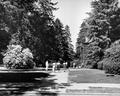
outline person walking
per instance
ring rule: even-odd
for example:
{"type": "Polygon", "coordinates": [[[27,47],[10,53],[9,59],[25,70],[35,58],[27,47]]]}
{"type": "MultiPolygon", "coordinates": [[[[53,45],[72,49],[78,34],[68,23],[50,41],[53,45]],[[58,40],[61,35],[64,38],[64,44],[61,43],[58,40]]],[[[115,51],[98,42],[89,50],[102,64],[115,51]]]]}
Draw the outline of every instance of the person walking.
{"type": "Polygon", "coordinates": [[[73,68],[77,67],[76,66],[75,61],[73,64],[73,68]]]}
{"type": "Polygon", "coordinates": [[[46,71],[48,71],[49,64],[47,60],[45,64],[46,66],[46,71]]]}
{"type": "Polygon", "coordinates": [[[58,60],[57,65],[57,70],[60,70],[60,62],[58,60]]]}
{"type": "Polygon", "coordinates": [[[55,68],[56,64],[57,63],[53,62],[52,71],[55,72],[55,68]]]}

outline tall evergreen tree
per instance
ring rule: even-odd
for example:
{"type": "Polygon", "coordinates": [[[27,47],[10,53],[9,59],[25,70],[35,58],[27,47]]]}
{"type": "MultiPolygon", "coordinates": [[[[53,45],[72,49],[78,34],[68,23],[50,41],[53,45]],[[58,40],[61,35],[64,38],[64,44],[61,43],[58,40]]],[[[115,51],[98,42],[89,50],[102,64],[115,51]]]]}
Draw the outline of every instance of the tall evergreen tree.
{"type": "Polygon", "coordinates": [[[18,44],[25,48],[27,47],[31,49],[33,54],[35,58],[34,60],[36,61],[37,65],[45,63],[46,59],[54,60],[58,60],[62,59],[65,61],[71,58],[73,50],[70,37],[70,33],[69,26],[64,27],[59,19],[56,19],[54,22],[53,10],[55,10],[57,9],[53,6],[57,4],[55,3],[54,3],[50,0],[6,0],[1,0],[0,3],[0,32],[4,33],[2,34],[0,34],[1,36],[4,35],[7,37],[6,42],[2,44],[2,39],[6,39],[5,38],[1,38],[1,46],[4,46],[0,49],[0,53],[8,44],[18,44]]]}
{"type": "Polygon", "coordinates": [[[42,0],[44,1],[39,0],[36,2],[34,2],[34,9],[31,13],[31,17],[30,15],[29,19],[32,26],[32,29],[31,29],[33,33],[32,33],[34,37],[35,37],[37,42],[33,43],[35,44],[34,49],[35,55],[38,59],[39,62],[39,60],[43,62],[41,63],[44,63],[46,59],[52,59],[47,57],[52,57],[51,55],[54,49],[53,48],[53,42],[52,42],[55,38],[54,30],[55,31],[54,27],[55,29],[54,24],[54,20],[53,16],[54,18],[52,11],[56,9],[56,8],[53,7],[55,4],[50,1],[52,0],[42,0]]]}
{"type": "MultiPolygon", "coordinates": [[[[23,47],[27,47],[31,49],[34,55],[36,62],[38,59],[39,65],[40,63],[39,61],[44,62],[46,58],[47,55],[47,58],[52,49],[51,48],[52,38],[51,36],[55,37],[53,33],[54,29],[53,22],[53,15],[52,11],[56,8],[53,7],[54,5],[55,4],[50,1],[52,0],[42,0],[44,1],[39,0],[35,1],[37,0],[30,1],[30,0],[4,0],[0,1],[1,18],[0,23],[2,31],[3,29],[8,33],[9,33],[11,38],[10,43],[11,44],[19,44],[23,46],[23,47]]],[[[9,42],[10,41],[7,41],[7,45],[9,42]]]]}
{"type": "Polygon", "coordinates": [[[73,59],[73,54],[74,56],[73,52],[74,54],[73,50],[73,47],[71,39],[70,29],[68,25],[67,26],[66,24],[64,33],[63,38],[64,41],[63,44],[64,56],[63,57],[64,61],[69,61],[73,59]]]}
{"type": "Polygon", "coordinates": [[[63,35],[64,27],[60,20],[57,18],[55,21],[55,28],[57,41],[57,52],[59,53],[58,56],[58,57],[62,59],[63,55],[64,55],[63,50],[63,41],[62,43],[63,39],[63,35]]]}
{"type": "MultiPolygon", "coordinates": [[[[83,44],[88,43],[88,45],[87,45],[89,49],[85,50],[89,52],[86,53],[86,58],[89,59],[88,61],[92,60],[88,57],[91,57],[95,55],[96,58],[98,56],[99,58],[99,60],[97,59],[96,63],[101,59],[101,56],[103,56],[103,51],[102,54],[100,50],[104,51],[106,49],[110,47],[110,43],[112,40],[112,42],[114,41],[113,38],[116,37],[115,31],[115,27],[112,25],[115,25],[115,21],[113,21],[117,19],[115,18],[119,16],[115,13],[118,13],[118,0],[95,0],[91,2],[92,10],[89,14],[89,17],[86,19],[85,20],[83,24],[85,25],[83,26],[82,27],[80,32],[80,36],[83,32],[82,32],[84,29],[84,39],[85,41],[80,44],[83,44]],[[114,36],[114,37],[111,36],[115,35],[114,36]],[[96,52],[93,51],[97,50],[96,51],[96,52]],[[96,56],[95,54],[96,54],[98,55],[96,56]]],[[[80,39],[78,36],[78,43],[80,39]]],[[[79,44],[78,44],[79,46],[81,45],[79,44]]],[[[95,62],[95,57],[94,59],[95,62]]],[[[83,53],[85,53],[84,51],[83,53]]]]}
{"type": "Polygon", "coordinates": [[[65,26],[65,29],[64,27],[60,20],[57,18],[55,22],[56,34],[57,42],[58,46],[57,47],[57,51],[59,54],[58,55],[60,56],[57,56],[63,60],[61,61],[69,61],[73,59],[73,53],[74,55],[73,49],[73,45],[71,43],[71,38],[70,29],[68,25],[65,26]]]}

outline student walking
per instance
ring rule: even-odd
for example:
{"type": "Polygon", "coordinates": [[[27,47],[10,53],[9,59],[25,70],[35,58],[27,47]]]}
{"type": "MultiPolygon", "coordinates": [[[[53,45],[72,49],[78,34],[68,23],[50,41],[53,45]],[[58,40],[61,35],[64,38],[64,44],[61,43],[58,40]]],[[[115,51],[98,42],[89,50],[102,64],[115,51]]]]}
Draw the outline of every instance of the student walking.
{"type": "Polygon", "coordinates": [[[46,71],[48,71],[49,64],[47,60],[45,64],[46,66],[46,71]]]}
{"type": "Polygon", "coordinates": [[[73,64],[73,68],[77,67],[76,66],[75,61],[73,64]]]}
{"type": "Polygon", "coordinates": [[[55,68],[56,64],[54,61],[52,68],[52,71],[55,72],[55,68]]]}

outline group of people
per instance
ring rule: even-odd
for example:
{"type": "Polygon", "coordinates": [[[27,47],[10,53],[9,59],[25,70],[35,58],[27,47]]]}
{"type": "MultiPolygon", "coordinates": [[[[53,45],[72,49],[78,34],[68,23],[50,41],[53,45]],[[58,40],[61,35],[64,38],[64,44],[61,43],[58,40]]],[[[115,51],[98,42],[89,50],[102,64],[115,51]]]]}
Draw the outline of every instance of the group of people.
{"type": "MultiPolygon", "coordinates": [[[[60,70],[61,63],[59,62],[53,62],[52,65],[52,71],[55,72],[55,70],[60,70]]],[[[48,69],[50,65],[48,61],[45,62],[46,71],[48,71],[48,69]]],[[[67,62],[64,62],[63,64],[63,68],[66,68],[67,66],[67,62]]]]}

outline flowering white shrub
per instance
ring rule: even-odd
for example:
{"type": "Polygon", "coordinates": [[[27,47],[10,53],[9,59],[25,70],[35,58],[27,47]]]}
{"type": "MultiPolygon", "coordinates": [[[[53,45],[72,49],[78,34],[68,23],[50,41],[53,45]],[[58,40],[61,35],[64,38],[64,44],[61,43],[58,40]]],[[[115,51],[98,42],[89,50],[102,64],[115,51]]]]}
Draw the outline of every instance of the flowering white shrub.
{"type": "Polygon", "coordinates": [[[33,68],[35,65],[33,61],[33,55],[30,50],[29,48],[24,49],[19,45],[9,45],[7,50],[5,54],[4,55],[3,62],[7,68],[12,69],[24,69],[33,68]]]}

